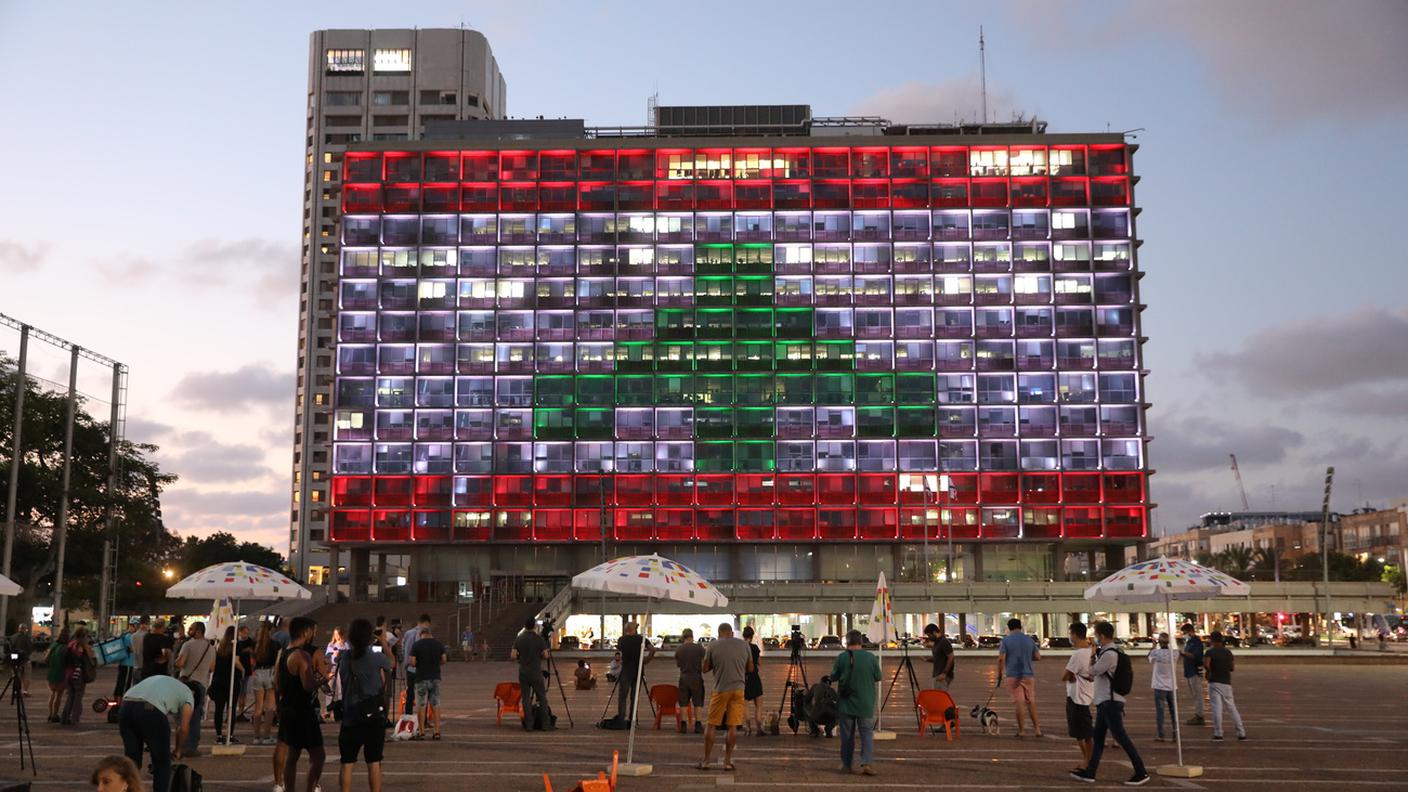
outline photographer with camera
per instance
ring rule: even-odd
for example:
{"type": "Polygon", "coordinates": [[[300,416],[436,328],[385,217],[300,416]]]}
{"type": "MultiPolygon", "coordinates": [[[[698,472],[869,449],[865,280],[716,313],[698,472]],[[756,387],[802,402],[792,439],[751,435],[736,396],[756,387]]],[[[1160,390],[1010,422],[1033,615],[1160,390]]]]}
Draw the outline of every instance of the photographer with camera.
{"type": "Polygon", "coordinates": [[[679,673],[677,704],[682,715],[679,726],[679,733],[687,733],[687,723],[692,719],[694,733],[699,734],[703,732],[700,714],[704,705],[704,682],[702,672],[702,665],[705,654],[704,647],[694,642],[693,629],[685,628],[681,634],[681,644],[674,650],[674,657],[679,673]]]}
{"type": "Polygon", "coordinates": [[[515,640],[510,653],[511,658],[518,662],[518,673],[524,717],[523,724],[525,730],[550,728],[552,720],[546,689],[546,679],[543,669],[543,662],[548,659],[548,644],[536,628],[536,621],[532,616],[525,620],[523,630],[515,640]]]}
{"type": "Polygon", "coordinates": [[[839,697],[836,691],[831,685],[831,677],[825,675],[803,695],[803,712],[812,737],[819,737],[824,733],[827,738],[833,737],[833,730],[838,723],[839,709],[839,697]]]}
{"type": "Polygon", "coordinates": [[[17,627],[11,622],[10,628],[7,632],[7,640],[10,663],[16,668],[23,696],[29,696],[29,682],[30,658],[33,648],[29,624],[22,624],[17,627]]]}
{"type": "Polygon", "coordinates": [[[846,649],[836,658],[830,676],[838,681],[838,686],[841,735],[841,772],[851,773],[855,739],[858,730],[860,735],[860,772],[865,775],[876,775],[873,765],[873,738],[878,690],[877,684],[881,681],[881,671],[877,657],[862,648],[864,637],[860,630],[850,630],[846,636],[846,649]]]}

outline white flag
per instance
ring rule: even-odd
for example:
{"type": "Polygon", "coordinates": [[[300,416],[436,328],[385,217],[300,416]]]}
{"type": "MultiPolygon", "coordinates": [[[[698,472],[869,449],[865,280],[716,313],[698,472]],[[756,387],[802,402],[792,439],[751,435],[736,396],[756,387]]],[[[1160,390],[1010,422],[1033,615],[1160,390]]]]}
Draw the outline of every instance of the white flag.
{"type": "Polygon", "coordinates": [[[871,641],[881,645],[895,638],[891,593],[888,587],[884,573],[881,572],[878,579],[875,598],[873,602],[866,634],[871,641]]]}

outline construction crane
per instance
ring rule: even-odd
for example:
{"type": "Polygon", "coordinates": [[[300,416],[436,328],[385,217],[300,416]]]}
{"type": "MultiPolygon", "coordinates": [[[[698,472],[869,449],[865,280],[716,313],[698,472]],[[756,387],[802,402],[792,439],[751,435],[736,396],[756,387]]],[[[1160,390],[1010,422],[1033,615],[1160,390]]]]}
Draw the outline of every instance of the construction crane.
{"type": "Polygon", "coordinates": [[[1231,469],[1234,473],[1235,478],[1239,489],[1243,511],[1250,511],[1248,498],[1235,454],[1230,454],[1231,464],[1231,469]]]}

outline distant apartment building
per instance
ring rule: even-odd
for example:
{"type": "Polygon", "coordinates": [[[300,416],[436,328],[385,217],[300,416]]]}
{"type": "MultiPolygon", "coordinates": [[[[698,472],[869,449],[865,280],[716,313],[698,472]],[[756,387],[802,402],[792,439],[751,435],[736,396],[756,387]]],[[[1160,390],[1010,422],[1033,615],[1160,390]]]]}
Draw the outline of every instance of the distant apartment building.
{"type": "Polygon", "coordinates": [[[1341,542],[1340,547],[1343,552],[1365,561],[1373,559],[1395,564],[1401,562],[1408,533],[1408,508],[1401,507],[1378,510],[1363,509],[1343,517],[1340,523],[1341,542]]]}
{"type": "Polygon", "coordinates": [[[321,30],[310,35],[305,142],[305,187],[303,197],[300,306],[289,563],[295,575],[317,585],[326,573],[332,418],[339,245],[337,228],[342,197],[343,153],[346,145],[374,141],[396,142],[417,139],[425,124],[443,121],[503,118],[506,108],[506,85],[488,42],[480,32],[463,29],[393,29],[385,30],[321,30]]]}
{"type": "MultiPolygon", "coordinates": [[[[1199,525],[1182,532],[1159,537],[1148,545],[1148,555],[1195,559],[1204,554],[1214,555],[1235,547],[1243,547],[1254,551],[1275,549],[1282,559],[1295,558],[1309,552],[1318,552],[1321,517],[1320,512],[1213,512],[1202,515],[1199,525]]],[[[1339,515],[1331,514],[1332,534],[1339,515]]]]}

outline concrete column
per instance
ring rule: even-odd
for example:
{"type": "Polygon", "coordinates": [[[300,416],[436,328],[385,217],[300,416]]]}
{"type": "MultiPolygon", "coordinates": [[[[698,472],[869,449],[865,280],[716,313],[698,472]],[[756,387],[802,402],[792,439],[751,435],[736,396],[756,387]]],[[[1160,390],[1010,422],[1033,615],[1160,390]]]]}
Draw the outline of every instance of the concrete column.
{"type": "Polygon", "coordinates": [[[329,567],[329,574],[325,584],[326,596],[329,603],[337,603],[339,577],[338,572],[340,552],[339,546],[331,543],[328,547],[329,567]]]}
{"type": "Polygon", "coordinates": [[[978,545],[967,545],[966,548],[971,560],[969,567],[971,574],[968,579],[972,581],[980,581],[984,579],[982,548],[978,545]]]}
{"type": "Polygon", "coordinates": [[[422,579],[419,548],[411,548],[407,554],[407,586],[410,592],[411,602],[434,601],[434,591],[421,592],[421,585],[422,579]]]}
{"type": "Polygon", "coordinates": [[[1098,569],[1096,550],[1092,548],[1086,551],[1086,558],[1090,581],[1093,583],[1098,581],[1097,575],[1098,569]]]}
{"type": "Polygon", "coordinates": [[[1066,579],[1065,570],[1065,563],[1066,553],[1063,543],[1057,542],[1052,544],[1051,553],[1051,562],[1052,570],[1051,579],[1056,582],[1061,582],[1066,579]]]}

